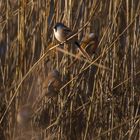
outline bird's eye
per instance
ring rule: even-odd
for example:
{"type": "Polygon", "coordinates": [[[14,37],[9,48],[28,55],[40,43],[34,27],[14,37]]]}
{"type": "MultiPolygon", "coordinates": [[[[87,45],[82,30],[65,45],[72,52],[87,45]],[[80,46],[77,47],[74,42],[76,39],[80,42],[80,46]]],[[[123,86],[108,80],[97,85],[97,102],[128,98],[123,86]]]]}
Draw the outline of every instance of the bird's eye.
{"type": "Polygon", "coordinates": [[[57,31],[56,25],[55,27],[54,25],[54,30],[57,31]]]}

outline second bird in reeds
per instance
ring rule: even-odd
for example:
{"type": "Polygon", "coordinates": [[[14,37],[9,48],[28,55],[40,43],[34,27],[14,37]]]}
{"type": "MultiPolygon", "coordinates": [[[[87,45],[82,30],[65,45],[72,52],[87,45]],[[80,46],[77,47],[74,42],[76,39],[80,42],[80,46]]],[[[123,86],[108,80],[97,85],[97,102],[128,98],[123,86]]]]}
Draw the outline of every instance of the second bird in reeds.
{"type": "Polygon", "coordinates": [[[45,79],[43,83],[43,96],[44,94],[47,95],[49,97],[56,97],[57,96],[59,91],[63,84],[63,83],[61,79],[60,73],[55,69],[56,70],[52,70],[52,71],[48,73],[48,75],[45,79]]]}
{"type": "MultiPolygon", "coordinates": [[[[56,25],[54,27],[54,33],[55,37],[58,41],[62,43],[62,42],[67,41],[68,38],[74,34],[71,29],[64,25],[65,24],[60,23],[56,23],[56,25]]],[[[71,43],[72,42],[77,46],[79,50],[82,54],[84,56],[90,61],[92,61],[91,57],[89,56],[87,52],[83,49],[75,38],[70,39],[71,43]]]]}
{"type": "MultiPolygon", "coordinates": [[[[98,45],[98,36],[94,33],[90,33],[84,37],[81,42],[81,48],[82,48],[87,52],[90,57],[94,57],[92,56],[96,53],[98,45]]],[[[70,67],[78,60],[76,59],[74,60],[73,61],[68,67],[70,67]]],[[[77,55],[78,59],[81,55],[81,54],[80,51],[77,55]]]]}
{"type": "Polygon", "coordinates": [[[95,33],[91,33],[87,35],[82,39],[81,43],[81,47],[85,49],[87,53],[91,56],[96,53],[96,52],[98,45],[98,37],[95,33]]]}

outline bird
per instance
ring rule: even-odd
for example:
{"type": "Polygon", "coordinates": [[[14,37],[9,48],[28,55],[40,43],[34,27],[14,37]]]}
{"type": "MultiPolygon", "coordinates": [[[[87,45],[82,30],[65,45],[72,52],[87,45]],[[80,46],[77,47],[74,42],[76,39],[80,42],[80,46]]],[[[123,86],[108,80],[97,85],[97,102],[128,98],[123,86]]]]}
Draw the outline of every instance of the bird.
{"type": "MultiPolygon", "coordinates": [[[[90,33],[88,34],[84,37],[83,38],[81,42],[81,48],[82,48],[87,52],[90,57],[93,57],[93,54],[95,54],[97,50],[98,46],[98,36],[94,33],[90,33]]],[[[78,60],[76,59],[74,60],[73,61],[68,67],[70,67],[78,60]]],[[[80,51],[77,55],[77,57],[80,57],[81,55],[80,51]]]]}
{"type": "Polygon", "coordinates": [[[63,81],[61,80],[61,76],[59,72],[55,69],[49,72],[47,77],[45,79],[43,83],[43,96],[45,94],[49,97],[56,97],[57,96],[59,91],[63,84],[63,81]]]}
{"type": "Polygon", "coordinates": [[[84,37],[81,42],[81,47],[84,48],[89,55],[90,56],[91,56],[96,53],[96,52],[98,45],[98,36],[94,33],[90,33],[84,37]]]}
{"type": "MultiPolygon", "coordinates": [[[[58,22],[59,23],[56,23],[53,29],[55,38],[60,42],[61,42],[61,43],[65,41],[71,36],[74,34],[71,29],[62,23],[58,22]]],[[[89,56],[87,52],[83,49],[75,38],[73,38],[69,41],[75,42],[74,43],[77,47],[84,57],[85,57],[90,61],[92,61],[91,57],[89,56]]]]}

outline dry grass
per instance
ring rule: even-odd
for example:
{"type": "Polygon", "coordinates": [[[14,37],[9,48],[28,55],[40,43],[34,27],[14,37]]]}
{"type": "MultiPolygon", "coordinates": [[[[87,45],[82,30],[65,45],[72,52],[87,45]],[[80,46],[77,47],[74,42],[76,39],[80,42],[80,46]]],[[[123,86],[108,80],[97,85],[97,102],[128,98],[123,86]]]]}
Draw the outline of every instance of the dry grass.
{"type": "Polygon", "coordinates": [[[0,3],[0,90],[0,140],[56,140],[54,139],[62,140],[98,140],[102,139],[109,140],[139,140],[140,134],[140,0],[132,0],[83,0],[79,1],[73,0],[40,0],[1,0],[0,3]],[[54,39],[53,31],[53,27],[57,21],[64,23],[77,32],[79,41],[93,31],[99,38],[99,42],[98,49],[95,56],[93,56],[93,62],[89,62],[81,57],[72,66],[71,64],[75,59],[76,50],[72,46],[72,44],[64,44],[64,50],[59,48],[60,44],[54,39]],[[49,74],[55,70],[59,72],[55,75],[49,74]],[[44,84],[49,88],[44,93],[44,84]],[[50,95],[53,91],[53,96],[50,95]]]}

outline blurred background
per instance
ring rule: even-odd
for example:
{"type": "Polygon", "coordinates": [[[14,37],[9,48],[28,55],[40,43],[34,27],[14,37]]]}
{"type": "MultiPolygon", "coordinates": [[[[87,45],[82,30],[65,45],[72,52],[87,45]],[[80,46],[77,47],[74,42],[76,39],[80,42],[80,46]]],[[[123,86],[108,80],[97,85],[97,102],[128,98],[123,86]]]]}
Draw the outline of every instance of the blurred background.
{"type": "Polygon", "coordinates": [[[96,140],[139,140],[140,134],[140,0],[78,0],[11,0],[1,0],[0,3],[0,90],[0,139],[3,140],[96,140]],[[77,38],[83,47],[86,39],[91,33],[95,34],[98,40],[91,40],[85,45],[89,51],[90,55],[93,59],[93,63],[88,62],[84,57],[80,56],[80,59],[75,59],[71,54],[77,55],[78,51],[70,42],[63,45],[57,45],[58,43],[54,37],[53,28],[57,22],[61,22],[71,28],[74,32],[78,32],[77,38]],[[98,45],[97,49],[95,51],[95,45],[98,45]],[[59,48],[65,50],[63,52],[59,48]]]}

